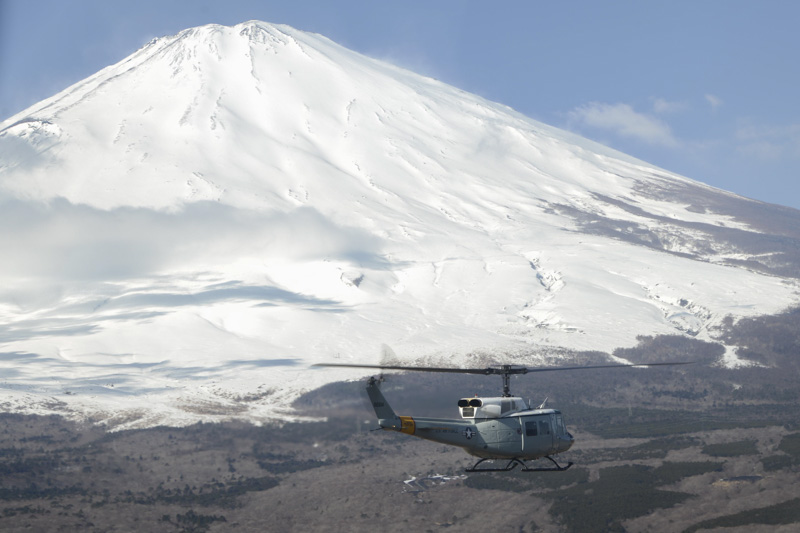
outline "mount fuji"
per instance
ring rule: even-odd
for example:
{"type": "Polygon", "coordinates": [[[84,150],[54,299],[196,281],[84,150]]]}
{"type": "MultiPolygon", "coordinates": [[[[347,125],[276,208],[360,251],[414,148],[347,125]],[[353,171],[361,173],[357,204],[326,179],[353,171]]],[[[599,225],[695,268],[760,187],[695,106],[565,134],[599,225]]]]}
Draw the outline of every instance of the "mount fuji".
{"type": "MultiPolygon", "coordinates": [[[[779,312],[800,302],[800,211],[739,197],[674,174],[443,83],[345,49],[322,36],[258,21],[230,27],[208,25],[154,40],[129,57],[0,123],[0,370],[4,411],[65,414],[122,429],[238,417],[257,422],[294,416],[290,403],[304,392],[359,373],[307,368],[317,362],[379,363],[389,344],[403,363],[469,365],[491,362],[543,364],[581,352],[607,352],[636,344],[639,335],[685,335],[712,341],[723,320],[779,312]]],[[[719,364],[748,364],[730,348],[719,364]]]]}

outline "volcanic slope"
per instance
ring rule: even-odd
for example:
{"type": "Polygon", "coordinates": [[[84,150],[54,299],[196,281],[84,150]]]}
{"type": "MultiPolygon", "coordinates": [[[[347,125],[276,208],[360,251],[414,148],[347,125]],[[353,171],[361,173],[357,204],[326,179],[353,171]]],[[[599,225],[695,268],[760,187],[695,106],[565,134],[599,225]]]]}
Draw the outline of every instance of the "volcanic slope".
{"type": "Polygon", "coordinates": [[[0,123],[0,236],[4,257],[0,265],[0,344],[4,409],[38,412],[64,412],[121,427],[172,424],[237,416],[258,420],[290,416],[289,402],[302,392],[353,373],[307,370],[314,361],[378,363],[382,344],[390,344],[406,363],[486,364],[486,360],[535,364],[565,350],[610,350],[635,344],[637,335],[682,334],[708,339],[723,319],[777,312],[798,302],[798,211],[748,200],[665,171],[440,82],[348,50],[321,36],[262,22],[248,22],[232,27],[209,25],[154,40],[133,55],[0,123]]]}

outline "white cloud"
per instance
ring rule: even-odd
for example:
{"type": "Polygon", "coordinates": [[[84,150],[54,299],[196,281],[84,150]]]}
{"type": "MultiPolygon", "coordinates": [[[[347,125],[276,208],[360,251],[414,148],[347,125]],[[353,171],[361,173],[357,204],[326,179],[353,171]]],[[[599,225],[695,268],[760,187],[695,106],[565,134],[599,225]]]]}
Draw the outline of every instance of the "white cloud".
{"type": "Polygon", "coordinates": [[[151,277],[171,268],[191,264],[223,264],[242,255],[291,258],[326,257],[340,258],[354,262],[375,262],[380,243],[378,238],[360,229],[339,226],[314,209],[303,208],[287,213],[265,213],[241,211],[216,203],[199,203],[186,206],[182,211],[171,213],[129,208],[105,211],[57,200],[46,206],[15,200],[0,201],[0,247],[3,251],[3,259],[0,263],[0,280],[34,278],[44,283],[101,282],[151,277]]]}
{"type": "Polygon", "coordinates": [[[741,124],[737,129],[735,134],[738,144],[738,151],[765,160],[775,160],[785,157],[800,157],[800,124],[794,124],[778,126],[770,125],[757,125],[749,122],[741,124]]]}
{"type": "Polygon", "coordinates": [[[653,112],[660,114],[673,113],[683,111],[687,107],[685,103],[681,102],[672,102],[662,98],[653,98],[653,112]]]}
{"type": "Polygon", "coordinates": [[[632,138],[652,145],[669,146],[675,146],[679,144],[668,125],[654,116],[637,112],[629,104],[608,104],[594,102],[575,109],[569,113],[570,122],[581,127],[603,130],[611,132],[621,137],[632,138]]]}
{"type": "Polygon", "coordinates": [[[722,106],[723,102],[720,98],[712,94],[707,93],[704,97],[714,111],[721,106],[722,106]]]}

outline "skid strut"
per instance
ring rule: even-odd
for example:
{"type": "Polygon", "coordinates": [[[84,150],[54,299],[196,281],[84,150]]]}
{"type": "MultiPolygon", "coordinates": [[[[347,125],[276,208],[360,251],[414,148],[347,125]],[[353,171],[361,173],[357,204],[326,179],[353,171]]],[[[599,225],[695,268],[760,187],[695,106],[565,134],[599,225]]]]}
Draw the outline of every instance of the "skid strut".
{"type": "Polygon", "coordinates": [[[522,459],[514,458],[510,459],[504,467],[496,468],[477,468],[485,461],[494,461],[494,459],[483,458],[470,468],[465,469],[466,472],[497,472],[510,471],[516,468],[517,464],[521,466],[521,472],[535,472],[558,471],[564,471],[570,468],[573,464],[573,462],[569,462],[564,466],[559,465],[551,456],[544,456],[553,463],[553,467],[530,468],[522,459]]]}

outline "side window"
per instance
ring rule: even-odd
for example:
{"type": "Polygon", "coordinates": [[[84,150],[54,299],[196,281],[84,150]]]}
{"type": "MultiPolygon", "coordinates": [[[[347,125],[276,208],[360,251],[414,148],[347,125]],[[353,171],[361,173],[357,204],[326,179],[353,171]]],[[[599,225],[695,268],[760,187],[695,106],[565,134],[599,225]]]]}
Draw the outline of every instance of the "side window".
{"type": "Polygon", "coordinates": [[[541,420],[540,422],[539,420],[539,431],[541,435],[549,435],[551,434],[549,422],[545,420],[541,420]]]}
{"type": "Polygon", "coordinates": [[[511,401],[509,400],[503,400],[501,403],[501,413],[509,412],[508,411],[512,409],[511,408],[511,401]]]}
{"type": "Polygon", "coordinates": [[[532,437],[533,436],[537,436],[538,432],[537,431],[537,425],[536,421],[531,421],[533,422],[527,422],[525,423],[526,429],[526,436],[532,437]]]}

